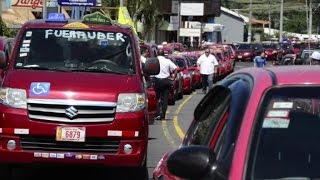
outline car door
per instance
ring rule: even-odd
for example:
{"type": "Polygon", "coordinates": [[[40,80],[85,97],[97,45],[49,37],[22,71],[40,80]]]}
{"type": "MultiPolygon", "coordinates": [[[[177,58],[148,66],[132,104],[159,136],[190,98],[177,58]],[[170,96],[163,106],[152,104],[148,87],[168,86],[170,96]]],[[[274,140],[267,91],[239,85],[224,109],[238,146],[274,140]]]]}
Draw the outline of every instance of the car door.
{"type": "Polygon", "coordinates": [[[251,89],[250,80],[241,78],[231,83],[228,87],[231,92],[231,96],[230,107],[228,111],[228,118],[220,124],[220,133],[218,134],[216,133],[213,137],[210,144],[210,148],[211,148],[216,157],[217,167],[216,173],[214,175],[215,179],[221,179],[225,180],[228,179],[229,173],[231,166],[235,146],[237,142],[237,139],[242,122],[245,110],[246,110],[246,105],[250,96],[251,89]]]}

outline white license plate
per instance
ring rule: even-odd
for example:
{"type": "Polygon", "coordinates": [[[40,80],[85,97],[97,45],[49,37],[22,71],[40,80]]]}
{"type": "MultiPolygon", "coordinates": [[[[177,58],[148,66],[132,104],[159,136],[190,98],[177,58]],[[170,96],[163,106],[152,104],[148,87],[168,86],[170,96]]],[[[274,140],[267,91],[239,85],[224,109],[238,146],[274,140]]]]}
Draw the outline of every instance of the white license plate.
{"type": "Polygon", "coordinates": [[[242,58],[242,56],[238,56],[238,58],[242,58]]]}
{"type": "Polygon", "coordinates": [[[57,127],[56,134],[56,141],[61,141],[78,142],[85,142],[86,131],[85,127],[57,127]]]}

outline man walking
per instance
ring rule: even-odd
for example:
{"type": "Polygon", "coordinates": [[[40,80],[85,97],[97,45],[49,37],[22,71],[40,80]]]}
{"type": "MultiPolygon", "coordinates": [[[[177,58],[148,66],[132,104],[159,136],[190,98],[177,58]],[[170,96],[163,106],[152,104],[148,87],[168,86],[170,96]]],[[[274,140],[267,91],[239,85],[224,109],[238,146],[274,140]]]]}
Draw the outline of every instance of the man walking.
{"type": "Polygon", "coordinates": [[[262,52],[261,51],[260,56],[256,56],[254,59],[254,67],[262,68],[263,67],[266,65],[266,60],[264,52],[262,52]]]}
{"type": "Polygon", "coordinates": [[[159,49],[158,54],[158,58],[160,65],[160,70],[159,74],[155,76],[156,80],[155,81],[155,89],[158,102],[157,111],[157,115],[155,119],[158,120],[165,119],[166,112],[168,104],[168,98],[169,92],[172,82],[176,79],[177,73],[177,67],[171,60],[164,57],[164,51],[159,49]],[[171,79],[171,73],[173,73],[173,77],[171,79]]]}
{"type": "Polygon", "coordinates": [[[201,77],[203,89],[203,93],[207,93],[207,88],[209,87],[208,91],[209,90],[212,88],[213,82],[213,76],[215,68],[215,66],[218,66],[219,64],[217,60],[214,55],[212,55],[209,48],[207,48],[206,50],[205,48],[205,53],[199,57],[199,58],[197,61],[197,65],[200,70],[201,77]]]}

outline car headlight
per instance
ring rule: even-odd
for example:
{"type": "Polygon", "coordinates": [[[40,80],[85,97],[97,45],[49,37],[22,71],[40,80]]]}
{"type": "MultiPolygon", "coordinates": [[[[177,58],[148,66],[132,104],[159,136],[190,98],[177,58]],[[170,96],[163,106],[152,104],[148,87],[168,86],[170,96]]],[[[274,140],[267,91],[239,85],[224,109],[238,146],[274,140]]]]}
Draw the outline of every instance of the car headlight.
{"type": "Polygon", "coordinates": [[[271,52],[274,54],[275,54],[278,52],[276,51],[271,52]]]}
{"type": "Polygon", "coordinates": [[[24,89],[8,88],[0,88],[0,103],[1,103],[8,106],[16,108],[26,109],[27,107],[27,97],[26,92],[24,89]]]}
{"type": "Polygon", "coordinates": [[[123,94],[119,94],[118,99],[117,105],[116,112],[135,112],[140,111],[144,109],[146,105],[146,98],[144,93],[121,93],[123,94]]]}

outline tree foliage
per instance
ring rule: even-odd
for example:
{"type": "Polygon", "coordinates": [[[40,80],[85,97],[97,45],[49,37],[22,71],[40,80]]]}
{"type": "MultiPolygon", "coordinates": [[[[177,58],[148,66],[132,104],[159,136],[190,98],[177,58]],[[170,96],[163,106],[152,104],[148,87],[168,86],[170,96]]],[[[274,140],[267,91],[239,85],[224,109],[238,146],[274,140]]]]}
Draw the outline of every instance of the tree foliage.
{"type": "Polygon", "coordinates": [[[13,37],[15,37],[19,29],[11,29],[7,27],[1,18],[0,19],[0,36],[13,37]]]}
{"type": "MultiPolygon", "coordinates": [[[[142,33],[142,37],[143,37],[147,34],[152,32],[153,27],[158,24],[161,20],[161,14],[157,5],[157,0],[124,0],[125,4],[127,7],[130,15],[136,24],[138,20],[139,21],[143,22],[144,26],[143,25],[144,28],[142,33]]],[[[106,7],[118,7],[120,2],[118,1],[120,0],[103,0],[103,6],[106,7]]]]}

